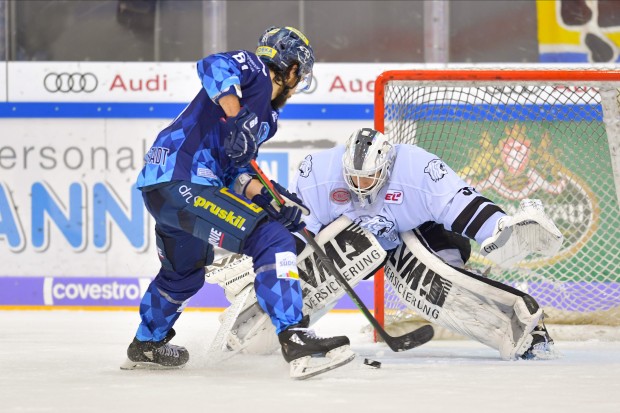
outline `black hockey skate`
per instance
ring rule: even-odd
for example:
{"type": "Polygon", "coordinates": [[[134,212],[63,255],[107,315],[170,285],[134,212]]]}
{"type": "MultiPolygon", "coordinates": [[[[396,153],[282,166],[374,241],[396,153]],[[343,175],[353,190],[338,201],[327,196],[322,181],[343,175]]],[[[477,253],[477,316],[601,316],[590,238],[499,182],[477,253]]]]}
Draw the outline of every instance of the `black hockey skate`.
{"type": "Polygon", "coordinates": [[[169,344],[169,342],[175,335],[174,329],[171,329],[163,340],[156,342],[143,342],[135,338],[129,346],[127,350],[128,360],[120,368],[124,370],[145,369],[174,369],[184,367],[189,359],[189,354],[186,348],[179,346],[169,344]]]}
{"type": "Polygon", "coordinates": [[[293,379],[305,379],[339,367],[353,360],[356,355],[350,349],[350,341],[346,336],[326,337],[317,337],[313,330],[308,328],[309,322],[309,317],[305,315],[301,322],[286,329],[278,335],[284,359],[290,364],[290,374],[293,379]]]}
{"type": "Polygon", "coordinates": [[[559,357],[559,355],[554,347],[554,342],[547,330],[543,320],[544,315],[540,320],[538,325],[534,328],[530,334],[534,337],[530,346],[521,357],[522,359],[531,360],[544,360],[555,359],[559,357]]]}

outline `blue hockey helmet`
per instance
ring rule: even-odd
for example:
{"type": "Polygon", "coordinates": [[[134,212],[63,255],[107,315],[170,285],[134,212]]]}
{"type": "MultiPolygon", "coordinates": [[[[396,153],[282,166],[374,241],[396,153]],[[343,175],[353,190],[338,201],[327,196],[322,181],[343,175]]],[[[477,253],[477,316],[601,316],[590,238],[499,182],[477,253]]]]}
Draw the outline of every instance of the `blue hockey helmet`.
{"type": "Polygon", "coordinates": [[[266,30],[260,38],[257,47],[256,53],[266,64],[270,63],[285,74],[292,64],[298,64],[298,70],[296,74],[299,80],[297,87],[298,91],[306,90],[310,87],[312,79],[312,70],[314,62],[314,53],[309,41],[302,32],[295,28],[291,27],[277,27],[273,26],[266,30]]]}

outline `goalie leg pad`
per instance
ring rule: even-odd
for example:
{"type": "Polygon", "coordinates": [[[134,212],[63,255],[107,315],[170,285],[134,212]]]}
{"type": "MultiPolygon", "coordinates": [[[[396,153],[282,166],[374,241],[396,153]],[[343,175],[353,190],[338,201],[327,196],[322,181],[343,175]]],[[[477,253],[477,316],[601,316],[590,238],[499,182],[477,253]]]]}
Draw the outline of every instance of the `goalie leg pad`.
{"type": "Polygon", "coordinates": [[[502,359],[513,359],[524,353],[531,343],[532,338],[531,333],[543,313],[533,298],[518,290],[462,269],[450,266],[436,256],[424,246],[419,235],[413,232],[402,233],[403,242],[388,261],[385,268],[385,275],[403,304],[427,320],[442,326],[452,331],[480,342],[498,350],[502,359]]]}
{"type": "Polygon", "coordinates": [[[264,312],[256,300],[254,300],[253,304],[239,314],[230,332],[227,336],[227,344],[228,348],[234,351],[250,354],[271,354],[281,347],[276,332],[275,327],[271,321],[270,317],[264,312]]]}
{"type": "MultiPolygon", "coordinates": [[[[317,234],[315,240],[336,263],[352,287],[381,267],[387,254],[371,233],[352,223],[349,218],[342,216],[317,234]]],[[[334,277],[316,264],[318,260],[311,247],[307,246],[298,257],[298,266],[301,285],[303,293],[304,313],[310,316],[310,326],[329,311],[345,293],[334,277]]],[[[226,340],[228,346],[238,352],[253,354],[264,354],[269,352],[275,339],[275,349],[279,346],[272,324],[266,322],[264,311],[258,306],[255,295],[252,294],[240,312],[239,320],[235,321],[226,340]]],[[[254,275],[250,258],[237,254],[237,257],[224,262],[213,264],[213,271],[207,271],[207,282],[217,282],[225,288],[229,301],[235,302],[235,296],[231,295],[241,286],[240,291],[248,282],[253,282],[254,275]],[[246,277],[242,277],[246,270],[251,273],[246,277]]]]}
{"type": "MultiPolygon", "coordinates": [[[[372,234],[368,231],[355,224],[348,217],[342,216],[317,233],[315,240],[333,262],[352,287],[356,286],[360,281],[376,272],[382,265],[387,254],[372,234]]],[[[325,314],[345,293],[334,277],[318,264],[318,258],[309,245],[298,255],[298,267],[304,298],[304,313],[310,315],[313,322],[317,320],[319,315],[325,314]]]]}
{"type": "Polygon", "coordinates": [[[227,348],[227,337],[230,333],[238,317],[244,308],[248,308],[249,302],[256,301],[256,297],[253,291],[253,285],[247,285],[235,298],[230,306],[225,310],[220,319],[221,324],[214,338],[207,351],[206,359],[208,364],[212,365],[218,363],[231,357],[239,351],[227,348]]]}
{"type": "Polygon", "coordinates": [[[527,294],[516,299],[513,306],[514,314],[513,320],[510,321],[513,328],[512,336],[512,340],[503,340],[500,346],[500,355],[505,359],[516,359],[525,353],[530,347],[532,343],[533,337],[531,333],[534,330],[542,316],[542,310],[533,298],[527,294]]]}
{"type": "Polygon", "coordinates": [[[237,295],[242,291],[245,286],[254,282],[255,276],[253,269],[253,261],[251,257],[241,254],[230,254],[222,257],[206,267],[205,276],[205,282],[212,284],[218,284],[224,289],[227,299],[232,303],[237,295]]]}

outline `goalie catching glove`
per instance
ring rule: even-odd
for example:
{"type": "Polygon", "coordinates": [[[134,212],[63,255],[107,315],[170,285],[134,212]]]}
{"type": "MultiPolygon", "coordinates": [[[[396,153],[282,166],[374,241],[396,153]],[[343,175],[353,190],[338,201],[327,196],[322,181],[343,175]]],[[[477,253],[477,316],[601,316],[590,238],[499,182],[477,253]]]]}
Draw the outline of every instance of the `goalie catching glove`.
{"type": "Polygon", "coordinates": [[[550,218],[546,215],[541,201],[536,199],[526,199],[521,201],[518,212],[512,216],[506,216],[499,219],[496,224],[493,235],[482,243],[480,252],[482,256],[489,259],[501,267],[507,268],[527,257],[531,253],[537,253],[547,256],[552,256],[558,253],[562,244],[563,236],[550,218]]]}
{"type": "Polygon", "coordinates": [[[224,143],[225,151],[235,167],[242,167],[247,165],[256,156],[258,149],[258,142],[259,122],[256,114],[252,113],[246,108],[242,108],[236,116],[228,118],[222,121],[225,132],[225,138],[224,143]]]}
{"type": "Polygon", "coordinates": [[[263,187],[260,194],[255,195],[252,199],[253,202],[263,208],[267,213],[271,219],[281,223],[291,232],[297,232],[304,228],[305,224],[302,220],[302,215],[309,215],[309,211],[300,198],[295,193],[291,193],[273,180],[271,182],[276,190],[285,201],[280,207],[271,195],[266,187],[263,187]]]}

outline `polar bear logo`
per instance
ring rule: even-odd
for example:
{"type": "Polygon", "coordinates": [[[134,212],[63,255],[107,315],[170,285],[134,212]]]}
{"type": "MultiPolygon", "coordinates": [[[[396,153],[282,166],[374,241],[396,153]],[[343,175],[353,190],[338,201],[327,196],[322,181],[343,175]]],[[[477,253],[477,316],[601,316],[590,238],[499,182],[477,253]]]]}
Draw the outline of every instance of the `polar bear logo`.
{"type": "Polygon", "coordinates": [[[447,174],[448,170],[445,164],[439,159],[432,159],[425,168],[424,172],[428,174],[435,183],[444,177],[443,176],[447,174]]]}
{"type": "Polygon", "coordinates": [[[313,156],[309,155],[304,158],[299,167],[300,176],[303,177],[308,177],[310,173],[312,170],[312,157],[313,156]]]}
{"type": "Polygon", "coordinates": [[[371,232],[376,236],[385,238],[391,241],[396,241],[398,238],[394,222],[381,215],[372,216],[364,215],[356,219],[355,223],[371,232]]]}

